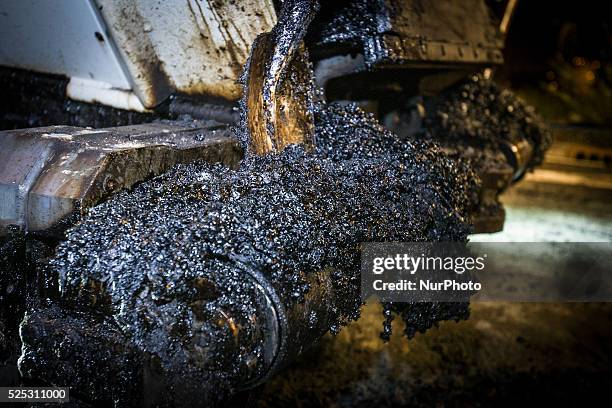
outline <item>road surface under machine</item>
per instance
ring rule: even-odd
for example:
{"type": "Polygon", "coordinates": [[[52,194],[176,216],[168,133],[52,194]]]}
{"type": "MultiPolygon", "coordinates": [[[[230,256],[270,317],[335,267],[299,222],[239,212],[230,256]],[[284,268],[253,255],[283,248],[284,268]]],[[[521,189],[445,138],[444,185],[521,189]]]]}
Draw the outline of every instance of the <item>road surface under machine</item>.
{"type": "MultiPolygon", "coordinates": [[[[357,0],[353,1],[265,0],[214,1],[196,0],[70,0],[61,2],[9,0],[0,4],[0,303],[0,349],[2,382],[71,386],[71,396],[88,403],[127,405],[219,404],[236,392],[258,386],[329,331],[335,332],[359,315],[359,243],[367,241],[465,241],[468,233],[499,231],[505,215],[497,196],[540,162],[551,139],[529,107],[491,80],[495,67],[503,63],[503,43],[516,1],[357,0]]],[[[467,318],[467,303],[385,305],[384,336],[388,336],[393,315],[404,319],[409,337],[441,320],[467,318]]]]}

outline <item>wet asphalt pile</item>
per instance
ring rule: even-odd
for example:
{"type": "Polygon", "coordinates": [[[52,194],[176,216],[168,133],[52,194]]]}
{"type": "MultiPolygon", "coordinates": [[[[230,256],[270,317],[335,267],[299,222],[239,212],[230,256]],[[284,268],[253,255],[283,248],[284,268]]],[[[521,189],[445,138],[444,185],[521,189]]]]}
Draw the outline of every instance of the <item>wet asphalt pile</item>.
{"type": "Polygon", "coordinates": [[[357,43],[377,34],[377,19],[381,14],[385,12],[384,7],[378,2],[370,0],[357,0],[349,2],[347,1],[325,2],[322,5],[320,12],[311,24],[307,38],[307,42],[318,45],[335,44],[343,44],[355,47],[357,43]]]}
{"type": "MultiPolygon", "coordinates": [[[[121,193],[91,210],[80,223],[70,230],[51,261],[47,274],[58,277],[61,295],[55,308],[28,314],[23,325],[21,371],[32,376],[67,383],[94,367],[119,372],[118,378],[144,378],[144,383],[134,383],[98,386],[90,378],[89,389],[106,392],[115,402],[139,393],[133,392],[162,384],[172,391],[161,400],[220,402],[234,390],[267,374],[270,323],[257,321],[267,307],[261,295],[262,287],[288,311],[289,318],[318,333],[338,332],[341,326],[359,317],[359,257],[360,241],[465,241],[469,230],[469,214],[477,189],[477,179],[467,162],[446,157],[433,142],[401,140],[356,107],[331,105],[316,111],[316,138],[314,152],[307,153],[302,146],[290,146],[280,154],[247,157],[237,170],[202,162],[179,166],[167,173],[121,193]],[[319,271],[328,271],[324,314],[311,307],[307,315],[294,316],[315,290],[319,271]],[[100,326],[100,337],[92,346],[78,328],[84,326],[83,313],[93,317],[89,324],[100,326]],[[123,352],[121,357],[107,353],[108,359],[97,359],[105,341],[110,349],[123,352]],[[73,341],[61,342],[68,335],[73,341]]],[[[409,337],[441,320],[467,318],[467,303],[386,305],[386,321],[396,312],[403,318],[409,337]]],[[[390,335],[391,325],[385,324],[385,336],[390,335]]]]}
{"type": "Polygon", "coordinates": [[[533,109],[510,90],[500,88],[495,82],[477,74],[426,102],[426,117],[424,123],[424,135],[462,152],[463,156],[469,156],[475,165],[482,167],[489,167],[508,162],[500,151],[500,144],[506,142],[516,145],[525,140],[533,150],[525,170],[529,171],[541,164],[545,153],[552,141],[551,133],[533,109]]]}

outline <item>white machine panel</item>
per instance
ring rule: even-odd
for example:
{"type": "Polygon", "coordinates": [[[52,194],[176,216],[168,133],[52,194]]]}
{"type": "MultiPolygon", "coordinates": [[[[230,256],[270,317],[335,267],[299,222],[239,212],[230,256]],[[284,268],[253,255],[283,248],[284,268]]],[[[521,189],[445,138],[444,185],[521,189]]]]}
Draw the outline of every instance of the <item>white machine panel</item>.
{"type": "Polygon", "coordinates": [[[132,88],[130,82],[108,35],[96,6],[89,0],[1,0],[0,5],[0,65],[21,68],[40,72],[57,74],[105,83],[116,89],[128,90],[132,88]]]}

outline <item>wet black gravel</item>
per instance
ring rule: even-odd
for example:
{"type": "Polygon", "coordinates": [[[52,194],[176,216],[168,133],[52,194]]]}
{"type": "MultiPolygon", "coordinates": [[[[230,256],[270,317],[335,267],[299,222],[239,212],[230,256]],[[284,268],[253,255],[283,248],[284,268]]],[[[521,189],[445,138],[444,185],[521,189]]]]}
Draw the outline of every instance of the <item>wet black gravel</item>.
{"type": "MultiPolygon", "coordinates": [[[[359,243],[367,241],[465,241],[469,228],[468,211],[476,193],[477,178],[465,162],[446,157],[434,143],[402,141],[356,107],[331,105],[316,111],[317,136],[314,153],[306,153],[301,146],[291,146],[280,154],[248,158],[238,170],[205,163],[182,165],[96,207],[70,231],[51,262],[51,272],[59,276],[65,308],[75,310],[90,310],[99,320],[110,320],[133,346],[154,358],[166,375],[181,380],[186,388],[190,378],[201,399],[216,402],[242,382],[263,375],[264,329],[252,321],[262,310],[254,278],[249,278],[255,270],[273,286],[287,308],[302,302],[310,288],[309,275],[330,268],[335,295],[332,307],[335,317],[328,327],[332,332],[359,316],[359,243]]],[[[433,325],[439,319],[467,317],[467,304],[407,304],[389,308],[406,319],[408,336],[433,325]]],[[[38,367],[45,365],[44,356],[25,352],[21,366],[38,367]]]]}
{"type": "Polygon", "coordinates": [[[534,148],[533,157],[529,162],[526,170],[530,170],[541,164],[545,153],[552,141],[551,133],[533,109],[508,89],[502,89],[494,82],[478,74],[471,77],[432,100],[427,109],[428,114],[424,124],[431,137],[442,143],[451,145],[456,148],[469,145],[479,147],[479,151],[485,153],[485,159],[491,159],[492,154],[487,153],[486,149],[498,151],[500,142],[507,141],[515,144],[524,139],[534,148]]]}
{"type": "Polygon", "coordinates": [[[331,2],[323,2],[320,12],[310,27],[307,38],[307,42],[312,45],[321,46],[332,44],[336,46],[340,44],[354,48],[358,46],[366,37],[376,35],[381,28],[379,21],[385,20],[384,9],[380,2],[369,0],[354,0],[352,1],[342,0],[331,2]]]}

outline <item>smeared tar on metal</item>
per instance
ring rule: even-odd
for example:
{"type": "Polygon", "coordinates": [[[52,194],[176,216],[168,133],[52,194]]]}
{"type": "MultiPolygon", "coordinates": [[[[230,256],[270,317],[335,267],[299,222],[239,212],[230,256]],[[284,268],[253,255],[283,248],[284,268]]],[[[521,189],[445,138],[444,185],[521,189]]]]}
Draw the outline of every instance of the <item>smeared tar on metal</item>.
{"type": "MultiPolygon", "coordinates": [[[[333,307],[336,317],[329,327],[333,332],[359,315],[359,244],[366,241],[465,241],[469,230],[466,216],[477,178],[462,161],[447,158],[433,143],[402,141],[356,107],[332,105],[316,111],[317,133],[315,151],[309,155],[299,146],[290,146],[280,154],[248,158],[238,170],[201,162],[180,166],[92,209],[59,246],[51,266],[59,276],[65,302],[88,307],[102,319],[110,317],[129,341],[142,351],[155,356],[164,369],[183,378],[204,378],[230,389],[239,381],[259,375],[256,361],[261,358],[263,332],[249,321],[262,309],[254,297],[254,280],[246,278],[256,270],[272,285],[288,308],[302,301],[309,290],[308,276],[331,267],[336,296],[333,307]],[[240,337],[231,334],[236,330],[242,330],[240,337]]],[[[431,326],[438,319],[466,317],[466,304],[429,305],[409,304],[387,307],[403,316],[408,325],[407,335],[431,326]]]]}

